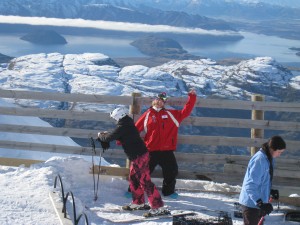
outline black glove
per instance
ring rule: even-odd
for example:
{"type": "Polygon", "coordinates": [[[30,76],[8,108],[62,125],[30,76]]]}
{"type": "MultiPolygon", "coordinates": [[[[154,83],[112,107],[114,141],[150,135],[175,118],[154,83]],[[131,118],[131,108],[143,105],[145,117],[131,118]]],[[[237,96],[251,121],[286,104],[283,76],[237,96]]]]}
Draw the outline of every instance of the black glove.
{"type": "Polygon", "coordinates": [[[101,140],[99,138],[98,140],[100,143],[103,150],[103,152],[109,149],[110,147],[110,143],[108,142],[99,141],[101,140]]]}
{"type": "Polygon", "coordinates": [[[260,198],[257,202],[257,206],[261,209],[262,213],[263,217],[264,216],[271,213],[273,211],[273,207],[271,203],[263,203],[261,199],[260,198]]]}
{"type": "Polygon", "coordinates": [[[279,198],[279,191],[277,190],[271,189],[270,196],[271,194],[271,196],[274,200],[278,200],[279,198]]]}

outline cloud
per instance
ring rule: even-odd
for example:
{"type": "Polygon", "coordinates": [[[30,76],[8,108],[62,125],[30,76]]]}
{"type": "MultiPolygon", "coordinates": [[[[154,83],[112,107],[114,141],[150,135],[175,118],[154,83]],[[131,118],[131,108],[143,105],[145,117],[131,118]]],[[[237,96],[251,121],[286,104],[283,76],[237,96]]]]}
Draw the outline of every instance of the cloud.
{"type": "Polygon", "coordinates": [[[30,17],[10,16],[6,16],[0,15],[0,23],[15,24],[41,25],[59,26],[89,28],[118,31],[135,32],[148,32],[155,33],[159,32],[174,33],[194,34],[205,35],[209,35],[220,36],[218,35],[235,36],[239,34],[237,32],[229,31],[206,30],[199,28],[191,28],[177,27],[165,25],[153,25],[137,23],[132,23],[109,21],[97,20],[71,19],[50,18],[42,17],[30,17]]]}

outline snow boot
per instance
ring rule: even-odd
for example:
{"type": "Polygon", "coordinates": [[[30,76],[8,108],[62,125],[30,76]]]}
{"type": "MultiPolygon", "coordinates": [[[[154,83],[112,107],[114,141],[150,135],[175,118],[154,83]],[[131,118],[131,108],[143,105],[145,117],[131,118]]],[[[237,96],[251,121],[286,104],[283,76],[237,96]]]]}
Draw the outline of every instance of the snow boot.
{"type": "Polygon", "coordinates": [[[179,194],[175,192],[169,195],[165,196],[166,197],[174,199],[177,199],[179,195],[177,195],[179,194]]]}
{"type": "Polygon", "coordinates": [[[162,207],[155,209],[151,209],[147,212],[142,215],[145,217],[154,217],[164,215],[169,215],[171,214],[170,210],[167,209],[163,207],[162,207]]]}

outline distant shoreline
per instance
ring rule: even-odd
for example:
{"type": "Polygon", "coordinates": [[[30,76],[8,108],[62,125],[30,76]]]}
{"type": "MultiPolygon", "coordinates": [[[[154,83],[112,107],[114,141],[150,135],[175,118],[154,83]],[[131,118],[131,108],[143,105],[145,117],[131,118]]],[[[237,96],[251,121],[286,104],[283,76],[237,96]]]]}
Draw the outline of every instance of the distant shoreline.
{"type": "MultiPolygon", "coordinates": [[[[94,36],[111,37],[118,38],[120,37],[134,40],[140,37],[144,36],[148,34],[153,34],[153,32],[132,32],[113,30],[106,30],[93,28],[83,27],[71,27],[43,25],[14,24],[0,23],[0,33],[25,33],[32,32],[39,29],[47,29],[55,31],[61,35],[86,36],[94,36]]],[[[204,34],[179,33],[171,32],[170,33],[164,32],[157,32],[154,34],[159,34],[163,36],[175,39],[182,44],[183,43],[191,46],[196,44],[200,46],[215,43],[233,43],[238,41],[244,38],[241,34],[231,35],[233,36],[224,35],[214,36],[216,35],[204,34]]]]}
{"type": "MultiPolygon", "coordinates": [[[[120,66],[133,65],[141,64],[150,67],[160,65],[171,60],[171,59],[152,57],[147,56],[143,55],[139,52],[139,54],[135,54],[138,51],[134,49],[130,49],[134,54],[110,54],[106,51],[102,51],[100,44],[99,48],[96,44],[93,44],[93,48],[91,52],[87,47],[85,52],[89,52],[94,53],[96,48],[98,53],[105,54],[116,61],[120,66]]],[[[229,50],[222,51],[223,45],[219,44],[218,49],[220,49],[220,53],[215,54],[215,53],[210,54],[208,49],[209,47],[204,48],[203,53],[208,52],[209,54],[204,55],[203,57],[208,57],[215,61],[219,64],[229,65],[238,63],[242,60],[245,60],[256,57],[251,53],[247,53],[239,52],[235,53],[225,52],[229,50]],[[213,57],[216,55],[218,57],[213,57]]],[[[72,31],[74,36],[78,36],[83,35],[82,39],[90,43],[88,37],[101,37],[104,39],[112,39],[112,41],[119,41],[114,39],[120,38],[120,34],[116,33],[114,35],[108,32],[99,33],[99,34],[94,33],[95,30],[87,28],[80,28],[82,29],[64,30],[68,34],[72,31]]],[[[16,34],[27,33],[29,28],[34,26],[15,25],[11,26],[5,26],[10,29],[2,29],[5,25],[0,23],[0,36],[6,34],[16,34]]],[[[290,61],[284,61],[276,60],[280,63],[285,66],[294,71],[299,71],[300,64],[300,60],[294,59],[300,57],[295,55],[290,61]]],[[[125,33],[121,35],[122,39],[127,39],[128,43],[130,40],[134,41],[136,37],[130,36],[133,34],[129,34],[125,33]]],[[[192,54],[199,55],[203,52],[198,53],[190,52],[195,48],[184,45],[183,46],[179,40],[180,44],[192,54]]],[[[12,57],[17,57],[22,55],[15,55],[0,51],[3,54],[12,57]]],[[[69,51],[63,52],[62,50],[61,54],[80,54],[80,53],[69,51]]],[[[11,48],[17,48],[19,53],[23,49],[22,45],[18,46],[16,45],[11,48]]],[[[85,43],[84,42],[72,47],[77,49],[82,47],[85,43]]],[[[123,48],[120,46],[121,49],[117,52],[125,52],[130,48],[123,48]]],[[[294,43],[286,48],[293,46],[298,47],[296,43],[294,43]]],[[[253,44],[247,49],[255,49],[253,44]]],[[[33,51],[27,54],[21,54],[24,55],[35,54],[33,51]]],[[[7,48],[10,48],[9,41],[6,45],[7,48]]],[[[255,33],[251,37],[257,38],[255,33]]],[[[280,41],[284,44],[287,41],[285,40],[280,41]]],[[[195,45],[199,49],[202,47],[195,45]]],[[[45,51],[45,53],[50,53],[49,51],[45,51]]],[[[245,36],[247,41],[248,36],[245,36]]],[[[51,50],[51,52],[57,52],[52,50],[51,50]]],[[[267,54],[260,54],[263,55],[269,55],[267,54]]],[[[60,29],[64,29],[61,26],[60,29]]],[[[275,58],[271,55],[269,56],[275,58]]]]}

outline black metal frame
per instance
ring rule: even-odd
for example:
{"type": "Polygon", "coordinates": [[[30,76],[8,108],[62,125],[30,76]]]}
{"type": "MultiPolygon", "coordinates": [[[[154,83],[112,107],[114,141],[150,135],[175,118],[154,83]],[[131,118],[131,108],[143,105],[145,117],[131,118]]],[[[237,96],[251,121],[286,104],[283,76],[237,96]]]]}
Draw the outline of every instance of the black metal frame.
{"type": "Polygon", "coordinates": [[[64,218],[67,218],[67,211],[66,206],[68,197],[71,196],[72,198],[73,217],[73,219],[74,225],[78,225],[79,222],[82,217],[83,216],[85,220],[85,224],[87,225],[89,224],[87,215],[83,212],[77,217],[76,216],[76,208],[74,196],[72,192],[70,190],[66,195],[65,197],[64,192],[64,190],[62,180],[60,175],[59,174],[55,177],[54,184],[54,189],[55,189],[57,185],[57,181],[59,180],[60,184],[62,199],[63,204],[62,213],[64,213],[64,218]]]}

